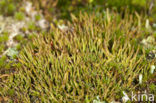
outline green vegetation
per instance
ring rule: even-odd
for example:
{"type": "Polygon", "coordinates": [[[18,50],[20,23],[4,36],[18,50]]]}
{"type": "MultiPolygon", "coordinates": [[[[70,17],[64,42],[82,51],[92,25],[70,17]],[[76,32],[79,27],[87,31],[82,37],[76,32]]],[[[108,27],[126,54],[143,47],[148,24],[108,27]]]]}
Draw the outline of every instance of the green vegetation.
{"type": "Polygon", "coordinates": [[[113,10],[117,10],[118,12],[122,12],[126,9],[125,8],[129,10],[131,13],[136,12],[136,11],[146,15],[147,14],[151,17],[151,21],[156,21],[156,19],[154,19],[156,10],[156,6],[151,6],[153,5],[155,1],[153,0],[113,0],[113,3],[112,0],[74,0],[70,1],[64,0],[55,0],[51,1],[47,0],[30,0],[34,3],[35,7],[39,10],[43,10],[45,13],[45,17],[49,20],[51,21],[53,18],[54,17],[60,18],[63,19],[71,19],[70,14],[71,13],[73,13],[77,15],[79,14],[79,10],[80,11],[90,12],[96,9],[104,9],[109,8],[113,10]],[[149,8],[153,7],[152,8],[152,9],[149,8]]]}
{"type": "Polygon", "coordinates": [[[17,0],[0,0],[0,102],[33,103],[59,103],[63,102],[76,103],[93,103],[102,101],[108,103],[115,101],[117,102],[122,101],[124,91],[129,96],[133,90],[135,93],[147,91],[147,93],[156,94],[155,74],[156,56],[156,6],[153,6],[155,1],[153,0],[112,0],[86,0],[23,0],[25,1],[17,0]],[[43,25],[48,25],[47,27],[43,25]]]}
{"type": "Polygon", "coordinates": [[[15,14],[15,18],[20,21],[23,20],[24,20],[24,18],[25,14],[21,12],[16,12],[15,14]]]}
{"type": "Polygon", "coordinates": [[[16,5],[17,7],[16,2],[18,2],[18,0],[1,0],[0,3],[0,14],[6,15],[10,15],[9,16],[14,14],[16,11],[17,8],[16,5]]]}
{"type": "MultiPolygon", "coordinates": [[[[97,16],[96,13],[90,15],[84,14],[80,14],[79,18],[74,18],[67,31],[60,30],[53,27],[52,30],[53,32],[34,38],[31,43],[29,43],[19,55],[19,61],[22,65],[17,69],[17,73],[13,76],[9,77],[10,82],[4,83],[0,86],[3,88],[2,94],[5,96],[9,95],[13,100],[16,95],[16,99],[20,101],[31,102],[38,101],[47,102],[90,102],[94,100],[98,96],[105,101],[111,101],[119,99],[123,96],[121,95],[116,96],[116,94],[120,94],[124,91],[128,91],[135,90],[135,87],[140,84],[134,80],[137,80],[140,73],[147,74],[146,78],[148,79],[150,67],[150,62],[147,61],[143,50],[140,45],[134,45],[133,41],[134,37],[137,41],[143,33],[138,26],[138,20],[134,17],[130,15],[126,15],[122,20],[120,15],[115,13],[111,13],[107,12],[97,16]],[[133,26],[134,30],[130,30],[133,26]]],[[[152,85],[150,88],[154,88],[152,85]]]]}

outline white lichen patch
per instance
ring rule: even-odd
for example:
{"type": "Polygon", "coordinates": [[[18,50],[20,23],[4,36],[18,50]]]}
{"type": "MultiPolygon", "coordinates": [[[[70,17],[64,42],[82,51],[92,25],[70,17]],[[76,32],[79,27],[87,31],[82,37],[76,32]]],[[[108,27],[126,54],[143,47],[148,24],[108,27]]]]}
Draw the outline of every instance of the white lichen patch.
{"type": "Polygon", "coordinates": [[[24,6],[26,13],[29,17],[29,19],[30,17],[32,21],[36,22],[36,25],[40,27],[41,29],[45,29],[48,28],[49,24],[48,22],[40,12],[35,11],[35,9],[33,7],[32,3],[27,1],[28,2],[25,2],[23,6],[24,6]],[[36,21],[35,17],[37,16],[35,15],[40,15],[41,19],[38,21],[36,21]]]}
{"type": "Polygon", "coordinates": [[[149,48],[156,43],[155,40],[156,39],[152,36],[148,36],[147,38],[142,40],[141,43],[146,47],[144,48],[149,48]]]}
{"type": "MultiPolygon", "coordinates": [[[[31,23],[35,23],[32,25],[34,26],[41,29],[42,30],[47,30],[47,29],[49,25],[48,21],[47,21],[41,13],[42,12],[35,11],[31,2],[25,2],[22,4],[22,8],[26,9],[24,10],[25,15],[24,20],[20,21],[15,18],[12,16],[8,17],[0,15],[0,36],[4,35],[2,34],[6,32],[8,33],[8,40],[5,44],[7,48],[4,49],[7,50],[10,48],[14,47],[18,44],[15,40],[14,42],[14,37],[18,35],[22,35],[22,37],[26,37],[24,36],[29,35],[33,33],[33,34],[37,32],[37,30],[34,30],[34,29],[30,31],[29,30],[30,27],[29,27],[31,23]],[[36,20],[36,15],[39,15],[40,17],[40,19],[38,20],[36,20]],[[25,28],[25,31],[21,30],[24,28],[25,28]]],[[[0,56],[5,55],[6,53],[6,51],[4,51],[0,56]]]]}
{"type": "Polygon", "coordinates": [[[42,29],[46,29],[48,27],[49,23],[43,18],[37,22],[38,26],[42,29]]]}
{"type": "Polygon", "coordinates": [[[148,49],[146,50],[150,49],[150,53],[148,55],[149,58],[156,58],[156,41],[154,37],[152,36],[148,36],[147,38],[142,40],[141,43],[142,44],[143,44],[144,49],[148,49]]]}
{"type": "Polygon", "coordinates": [[[9,39],[7,43],[7,46],[11,47],[9,46],[14,46],[14,44],[15,44],[13,39],[16,35],[21,34],[19,35],[24,35],[20,30],[23,26],[24,28],[25,22],[17,22],[15,23],[10,25],[9,35],[10,33],[9,39]]]}

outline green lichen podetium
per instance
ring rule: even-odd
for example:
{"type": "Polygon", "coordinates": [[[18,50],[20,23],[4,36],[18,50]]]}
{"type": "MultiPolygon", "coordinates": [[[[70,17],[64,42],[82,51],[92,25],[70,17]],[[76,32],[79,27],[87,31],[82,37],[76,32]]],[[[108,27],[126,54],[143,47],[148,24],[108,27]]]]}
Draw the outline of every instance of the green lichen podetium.
{"type": "MultiPolygon", "coordinates": [[[[121,99],[121,96],[116,96],[116,94],[121,94],[121,92],[126,90],[129,91],[134,89],[139,84],[133,81],[138,78],[139,74],[142,70],[146,72],[148,69],[147,64],[143,50],[138,45],[134,45],[132,41],[134,37],[137,39],[141,36],[142,32],[138,25],[138,21],[135,16],[133,17],[130,15],[125,15],[125,18],[116,20],[116,17],[122,17],[118,14],[114,13],[110,13],[107,11],[106,13],[102,13],[96,17],[96,13],[91,14],[89,15],[81,12],[78,18],[73,18],[72,23],[68,23],[68,30],[60,30],[57,28],[53,27],[50,33],[38,36],[32,40],[32,43],[28,43],[20,54],[18,59],[21,64],[18,68],[17,72],[12,78],[11,75],[8,79],[8,83],[3,83],[3,85],[7,85],[5,89],[1,93],[1,95],[5,96],[9,95],[7,91],[11,89],[11,94],[18,100],[24,102],[46,102],[44,103],[53,102],[59,102],[57,103],[66,102],[72,103],[87,102],[92,102],[98,95],[102,101],[112,101],[116,99],[121,99]]],[[[13,96],[9,96],[7,97],[13,98],[13,96]]]]}

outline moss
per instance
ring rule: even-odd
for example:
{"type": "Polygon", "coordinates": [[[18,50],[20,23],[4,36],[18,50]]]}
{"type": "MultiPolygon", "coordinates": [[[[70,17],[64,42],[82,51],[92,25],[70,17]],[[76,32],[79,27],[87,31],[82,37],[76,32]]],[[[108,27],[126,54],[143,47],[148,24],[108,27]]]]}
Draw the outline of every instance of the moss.
{"type": "Polygon", "coordinates": [[[20,20],[18,21],[24,20],[25,14],[21,12],[16,12],[15,15],[15,19],[20,20]]]}
{"type": "Polygon", "coordinates": [[[156,86],[153,82],[152,85],[151,83],[149,87],[151,91],[155,92],[156,88],[156,86]]]}
{"type": "Polygon", "coordinates": [[[13,38],[13,39],[18,42],[22,42],[24,39],[24,37],[20,34],[18,35],[13,38]]]}
{"type": "Polygon", "coordinates": [[[21,44],[17,44],[16,47],[16,48],[18,51],[21,50],[21,44]]]}
{"type": "Polygon", "coordinates": [[[29,22],[28,26],[28,30],[32,31],[36,30],[36,26],[34,22],[29,22]]]}
{"type": "MultiPolygon", "coordinates": [[[[16,6],[17,6],[15,2],[11,0],[1,0],[0,3],[0,13],[6,15],[10,15],[8,16],[14,15],[14,14],[16,10],[16,6]]],[[[17,1],[18,0],[16,0],[16,1],[17,1]]]]}
{"type": "Polygon", "coordinates": [[[5,46],[6,45],[2,44],[0,46],[0,54],[2,54],[5,48],[5,46]]]}
{"type": "Polygon", "coordinates": [[[3,32],[0,36],[0,43],[5,42],[8,40],[8,33],[7,32],[3,32]]]}
{"type": "Polygon", "coordinates": [[[138,76],[140,72],[142,73],[147,72],[145,68],[148,63],[145,58],[145,54],[138,54],[138,50],[140,51],[141,49],[133,49],[136,45],[133,41],[134,36],[138,41],[141,36],[141,31],[137,31],[136,35],[131,36],[132,31],[128,31],[132,25],[137,29],[137,25],[134,25],[134,22],[138,22],[135,18],[133,19],[124,18],[119,21],[116,21],[116,13],[109,13],[107,10],[107,14],[102,14],[98,17],[94,14],[89,15],[85,14],[80,14],[79,18],[75,18],[72,23],[68,25],[69,30],[65,31],[60,30],[54,27],[52,29],[52,33],[49,33],[37,36],[33,38],[32,42],[27,44],[23,51],[19,54],[19,60],[22,66],[18,66],[18,73],[19,74],[15,75],[14,82],[11,82],[10,85],[19,86],[16,90],[16,94],[21,95],[19,98],[25,101],[29,99],[31,103],[36,99],[42,97],[42,99],[37,101],[48,102],[52,101],[59,102],[75,102],[85,102],[89,97],[89,101],[93,101],[94,98],[98,95],[105,101],[110,101],[121,98],[121,94],[116,98],[115,94],[120,94],[120,91],[129,90],[133,90],[137,84],[133,82],[138,76]],[[19,92],[21,90],[26,92],[27,99],[25,98],[23,94],[19,92]],[[106,20],[103,20],[104,16],[107,16],[106,20]],[[29,97],[33,96],[33,100],[29,97]],[[29,92],[27,88],[30,88],[29,92]],[[33,88],[30,87],[33,85],[33,88]],[[138,59],[138,55],[140,56],[138,59]]]}
{"type": "MultiPolygon", "coordinates": [[[[115,100],[119,101],[123,96],[121,91],[130,91],[139,89],[144,90],[146,89],[155,94],[155,85],[150,82],[154,80],[154,75],[149,74],[151,64],[155,63],[155,59],[148,60],[146,56],[154,49],[154,45],[152,48],[144,50],[143,45],[140,45],[140,41],[152,34],[155,39],[156,37],[152,30],[147,30],[142,22],[142,18],[147,15],[146,12],[149,8],[148,2],[144,0],[114,0],[113,2],[110,0],[74,0],[70,1],[62,0],[51,1],[47,0],[31,0],[34,7],[43,12],[44,16],[50,21],[54,21],[55,26],[51,27],[50,33],[44,32],[37,27],[34,22],[28,23],[28,28],[23,26],[22,31],[23,32],[31,31],[30,32],[36,31],[40,34],[31,34],[24,36],[18,35],[13,39],[19,43],[15,48],[10,50],[10,54],[6,56],[1,56],[6,49],[7,49],[6,44],[9,34],[5,33],[0,34],[0,73],[3,75],[8,74],[9,76],[2,78],[0,84],[0,95],[8,98],[13,102],[88,102],[92,102],[99,94],[100,100],[108,102],[115,100]],[[60,30],[57,25],[66,23],[65,19],[72,21],[66,24],[67,26],[67,30],[60,30]],[[143,85],[138,84],[138,75],[143,73],[143,85]],[[135,12],[143,13],[143,16],[135,16],[139,15],[135,12]],[[113,10],[110,14],[108,7],[113,10]],[[21,50],[19,57],[17,52],[21,50]],[[78,14],[80,10],[82,14],[78,14]],[[117,14],[115,11],[121,12],[117,14]],[[86,14],[90,12],[90,15],[86,14]],[[27,38],[30,41],[26,41],[27,38]]],[[[25,18],[25,10],[23,7],[19,8],[19,0],[0,0],[0,13],[6,16],[12,16],[19,21],[23,21],[25,18]]],[[[150,23],[154,23],[155,7],[148,14],[150,19],[150,23]]],[[[36,21],[40,20],[41,16],[36,14],[35,19],[36,21]]]]}
{"type": "Polygon", "coordinates": [[[6,56],[2,56],[0,59],[0,67],[1,67],[5,64],[6,56]]]}
{"type": "Polygon", "coordinates": [[[39,21],[41,18],[41,16],[39,15],[35,15],[35,20],[39,21]]]}
{"type": "Polygon", "coordinates": [[[14,89],[9,89],[8,92],[9,95],[12,96],[13,96],[15,92],[14,89]]]}
{"type": "Polygon", "coordinates": [[[14,4],[11,3],[9,4],[8,5],[7,11],[8,15],[13,15],[14,11],[15,13],[16,8],[14,4]]]}

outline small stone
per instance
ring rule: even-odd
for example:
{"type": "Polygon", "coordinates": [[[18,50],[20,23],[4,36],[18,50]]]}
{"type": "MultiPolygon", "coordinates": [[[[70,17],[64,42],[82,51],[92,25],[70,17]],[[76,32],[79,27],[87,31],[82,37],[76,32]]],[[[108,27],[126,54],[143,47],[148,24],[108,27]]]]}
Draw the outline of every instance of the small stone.
{"type": "Polygon", "coordinates": [[[68,30],[68,26],[62,25],[58,25],[58,28],[63,31],[67,31],[68,30]]]}
{"type": "Polygon", "coordinates": [[[142,80],[143,76],[141,73],[139,76],[139,84],[142,84],[142,80]]]}
{"type": "Polygon", "coordinates": [[[146,23],[145,27],[148,29],[150,27],[149,20],[150,19],[146,19],[146,23]]]}
{"type": "Polygon", "coordinates": [[[151,69],[150,73],[153,74],[155,69],[155,66],[153,65],[151,65],[151,69]]]}

